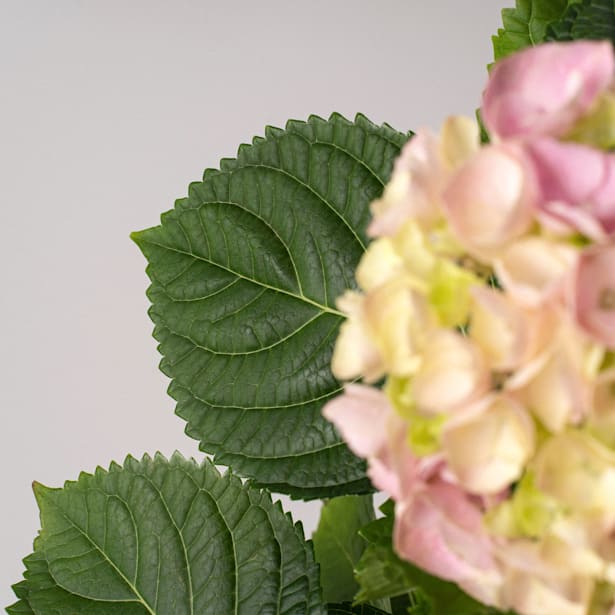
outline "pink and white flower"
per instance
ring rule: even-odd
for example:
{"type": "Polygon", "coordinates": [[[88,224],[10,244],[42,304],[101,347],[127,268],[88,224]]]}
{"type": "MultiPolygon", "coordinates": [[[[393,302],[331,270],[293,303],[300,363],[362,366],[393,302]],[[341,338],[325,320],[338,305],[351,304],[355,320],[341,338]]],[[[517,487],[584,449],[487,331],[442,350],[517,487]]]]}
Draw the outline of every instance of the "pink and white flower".
{"type": "Polygon", "coordinates": [[[483,96],[482,114],[485,125],[491,134],[501,138],[524,137],[539,135],[563,136],[583,114],[589,110],[597,97],[610,86],[615,66],[612,47],[608,42],[579,41],[566,44],[549,43],[527,49],[503,59],[494,66],[483,96]]]}
{"type": "Polygon", "coordinates": [[[405,147],[382,198],[374,203],[370,234],[380,237],[369,247],[356,272],[361,290],[346,293],[337,304],[347,315],[333,357],[333,373],[342,380],[362,377],[367,382],[387,378],[383,390],[352,383],[323,410],[353,451],[367,460],[370,480],[395,500],[394,546],[399,556],[455,584],[482,602],[525,615],[615,615],[615,197],[615,153],[567,141],[608,116],[595,111],[613,99],[613,53],[609,43],[583,42],[563,45],[550,44],[512,56],[495,66],[484,94],[483,118],[493,137],[492,144],[478,148],[475,124],[464,118],[449,118],[438,136],[423,130],[405,147]]]}
{"type": "Polygon", "coordinates": [[[528,230],[532,222],[537,203],[537,186],[523,149],[515,143],[503,143],[484,147],[461,166],[448,183],[443,193],[443,203],[445,215],[460,243],[479,256],[492,253],[506,243],[519,237],[528,230]]]}

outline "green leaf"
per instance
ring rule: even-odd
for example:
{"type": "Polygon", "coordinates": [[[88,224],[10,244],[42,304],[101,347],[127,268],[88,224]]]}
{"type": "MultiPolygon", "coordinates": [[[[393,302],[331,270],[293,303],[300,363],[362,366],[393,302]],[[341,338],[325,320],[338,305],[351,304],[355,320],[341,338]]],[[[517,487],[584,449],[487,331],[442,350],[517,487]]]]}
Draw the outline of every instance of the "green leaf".
{"type": "Polygon", "coordinates": [[[495,60],[526,47],[548,41],[564,41],[582,39],[609,39],[615,43],[615,9],[613,0],[517,0],[516,7],[502,10],[503,28],[499,29],[497,35],[492,37],[495,60]]]}
{"type": "Polygon", "coordinates": [[[229,473],[221,476],[209,460],[199,465],[176,454],[168,461],[159,455],[139,461],[129,457],[122,468],[114,463],[107,472],[99,468],[94,475],[82,474],[77,482],[67,482],[62,490],[36,485],[35,490],[41,513],[42,529],[35,543],[35,553],[26,559],[25,583],[17,584],[18,593],[36,615],[201,615],[326,613],[320,597],[318,574],[310,543],[305,541],[300,524],[294,525],[278,503],[272,503],[269,494],[242,483],[229,473]]]}
{"type": "Polygon", "coordinates": [[[544,41],[547,28],[550,23],[562,17],[567,8],[580,0],[516,0],[516,8],[507,8],[502,10],[502,16],[503,28],[499,29],[497,34],[492,37],[494,52],[494,57],[496,61],[514,52],[526,47],[540,43],[544,41]]]}
{"type": "Polygon", "coordinates": [[[327,613],[330,615],[388,615],[387,611],[385,611],[370,605],[353,605],[347,602],[346,603],[332,604],[327,604],[327,613]]]}
{"type": "Polygon", "coordinates": [[[12,605],[6,608],[6,612],[10,615],[35,615],[28,602],[28,595],[29,591],[28,584],[24,579],[18,583],[12,586],[12,588],[16,596],[19,600],[12,605]]]}
{"type": "Polygon", "coordinates": [[[26,601],[20,599],[19,601],[10,606],[6,608],[7,615],[34,615],[34,612],[26,601]]]}
{"type": "Polygon", "coordinates": [[[342,317],[335,307],[335,300],[346,289],[354,287],[354,270],[368,242],[365,230],[369,217],[369,203],[380,194],[406,136],[386,126],[378,127],[359,115],[354,124],[335,114],[327,121],[313,116],[306,122],[290,121],[284,130],[267,128],[265,139],[256,138],[251,145],[242,145],[235,160],[222,160],[220,171],[207,170],[202,181],[191,184],[188,197],[177,201],[174,210],[163,214],[161,225],[132,235],[149,262],[151,314],[162,355],[161,370],[173,379],[169,392],[178,401],[177,413],[187,421],[186,433],[200,441],[201,450],[214,455],[216,463],[230,466],[237,472],[275,490],[298,497],[313,498],[372,491],[363,462],[352,455],[330,424],[320,415],[323,404],[342,390],[329,369],[332,349],[342,317]]]}
{"type": "Polygon", "coordinates": [[[320,574],[323,599],[327,602],[338,602],[351,601],[359,588],[354,576],[354,569],[367,545],[358,533],[360,529],[375,518],[371,496],[350,496],[335,497],[324,504],[317,529],[313,535],[315,557],[320,566],[320,574]]]}
{"type": "Polygon", "coordinates": [[[388,501],[381,508],[385,516],[370,523],[359,533],[364,537],[368,544],[356,569],[356,577],[361,588],[355,599],[360,602],[409,594],[411,608],[410,612],[422,615],[495,615],[501,612],[481,604],[466,594],[454,584],[433,576],[406,561],[401,560],[393,550],[392,539],[394,516],[392,502],[388,501]]]}
{"type": "Polygon", "coordinates": [[[27,600],[29,588],[26,581],[23,580],[18,583],[13,585],[12,588],[15,595],[18,599],[18,601],[12,605],[6,608],[6,612],[10,615],[15,615],[24,614],[31,615],[33,612],[27,600]]]}
{"type": "Polygon", "coordinates": [[[121,602],[117,603],[91,599],[82,597],[62,588],[50,574],[48,564],[42,552],[36,551],[23,561],[26,566],[25,579],[22,583],[27,587],[27,593],[19,604],[28,606],[21,606],[24,610],[9,611],[9,613],[31,613],[35,615],[72,615],[76,612],[80,615],[142,615],[150,613],[137,603],[121,602]]]}
{"type": "Polygon", "coordinates": [[[581,2],[572,4],[559,19],[550,23],[546,31],[546,40],[564,41],[582,39],[610,39],[615,45],[615,9],[613,0],[582,0],[581,2]]]}

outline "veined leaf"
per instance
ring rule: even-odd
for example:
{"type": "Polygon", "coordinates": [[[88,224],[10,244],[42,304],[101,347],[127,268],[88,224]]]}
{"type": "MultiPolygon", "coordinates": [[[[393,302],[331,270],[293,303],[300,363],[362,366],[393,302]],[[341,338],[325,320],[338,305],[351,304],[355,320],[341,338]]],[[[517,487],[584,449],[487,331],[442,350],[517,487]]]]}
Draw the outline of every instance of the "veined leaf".
{"type": "Polygon", "coordinates": [[[562,41],[582,39],[609,39],[615,43],[615,9],[613,0],[516,0],[516,7],[502,10],[503,28],[498,30],[498,34],[492,37],[495,60],[526,47],[548,41],[562,41]]]}
{"type": "Polygon", "coordinates": [[[24,580],[12,586],[12,588],[18,600],[15,604],[7,607],[6,612],[10,615],[35,615],[27,600],[29,591],[28,583],[24,580]]]}
{"type": "Polygon", "coordinates": [[[342,317],[335,307],[335,299],[346,289],[354,287],[354,270],[368,242],[365,231],[369,216],[369,203],[380,194],[406,136],[386,126],[377,127],[360,115],[353,124],[336,114],[327,121],[312,116],[308,122],[290,121],[284,130],[270,128],[250,145],[241,146],[236,160],[222,160],[220,171],[207,170],[202,181],[190,185],[188,197],[176,202],[175,209],[163,215],[161,225],[132,235],[148,260],[150,311],[163,360],[160,368],[173,380],[169,392],[178,401],[177,413],[187,421],[186,433],[200,441],[200,449],[215,456],[215,461],[274,490],[305,498],[329,497],[346,493],[365,493],[371,489],[362,461],[353,456],[332,427],[321,415],[322,405],[342,390],[329,369],[332,349],[342,317]]]}
{"type": "Polygon", "coordinates": [[[507,8],[502,10],[502,16],[503,28],[499,29],[497,34],[492,37],[494,52],[494,57],[496,61],[511,53],[526,47],[540,43],[544,41],[547,28],[550,23],[562,17],[569,6],[580,0],[516,0],[516,8],[507,8]]]}
{"type": "Polygon", "coordinates": [[[42,530],[35,543],[35,553],[26,559],[25,581],[15,587],[20,600],[10,613],[26,613],[24,603],[37,615],[220,615],[266,613],[283,615],[304,613],[325,615],[326,609],[321,603],[318,574],[310,543],[305,542],[300,524],[294,525],[278,503],[272,503],[269,494],[244,484],[231,474],[220,475],[209,460],[199,465],[176,454],[169,462],[160,456],[138,460],[128,458],[123,467],[113,464],[108,472],[98,468],[94,475],[82,474],[77,482],[69,482],[60,490],[36,485],[35,490],[41,513],[42,530]]]}
{"type": "Polygon", "coordinates": [[[571,5],[559,19],[550,23],[546,31],[546,40],[561,41],[583,39],[610,39],[615,45],[615,8],[613,0],[583,0],[571,5]]]}
{"type": "Polygon", "coordinates": [[[338,602],[351,601],[359,588],[354,576],[354,569],[366,546],[365,541],[359,534],[359,530],[375,518],[371,496],[351,496],[336,497],[326,502],[322,509],[318,527],[313,536],[315,557],[320,566],[320,574],[323,599],[327,602],[338,602]]]}

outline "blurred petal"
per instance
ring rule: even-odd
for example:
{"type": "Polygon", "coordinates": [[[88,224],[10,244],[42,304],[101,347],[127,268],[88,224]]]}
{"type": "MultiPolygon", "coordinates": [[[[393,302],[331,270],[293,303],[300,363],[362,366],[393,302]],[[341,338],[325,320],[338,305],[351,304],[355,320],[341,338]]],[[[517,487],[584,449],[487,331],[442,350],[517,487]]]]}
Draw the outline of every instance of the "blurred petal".
{"type": "Polygon", "coordinates": [[[591,513],[595,515],[605,514],[611,516],[615,513],[615,454],[587,433],[576,431],[569,431],[555,435],[543,444],[533,464],[536,474],[536,484],[540,489],[556,498],[564,505],[580,514],[591,513]]]}
{"type": "Polygon", "coordinates": [[[396,161],[390,181],[385,187],[382,197],[371,204],[373,218],[368,228],[368,235],[373,237],[394,235],[408,219],[413,218],[422,223],[429,225],[439,217],[439,207],[440,193],[444,177],[438,154],[438,140],[429,130],[423,129],[417,132],[404,147],[396,161]]]}
{"type": "Polygon", "coordinates": [[[476,121],[466,116],[450,116],[444,123],[441,131],[439,152],[441,160],[446,168],[452,171],[456,169],[475,153],[479,149],[480,143],[479,127],[476,121]]]}
{"type": "Polygon", "coordinates": [[[374,241],[369,245],[366,251],[363,255],[356,270],[356,278],[361,289],[367,292],[384,283],[399,274],[403,272],[403,261],[396,251],[392,241],[388,238],[384,237],[374,241]]]}
{"type": "Polygon", "coordinates": [[[366,458],[376,454],[386,443],[388,434],[387,421],[392,412],[388,399],[381,391],[364,385],[350,384],[345,386],[344,393],[334,398],[325,405],[322,412],[326,419],[333,423],[352,451],[359,456],[366,458]]]}
{"type": "Polygon", "coordinates": [[[337,300],[338,307],[347,314],[347,320],[341,325],[339,334],[336,341],[332,358],[332,372],[338,380],[350,380],[362,375],[367,381],[375,381],[384,374],[384,366],[377,348],[369,336],[364,314],[364,297],[358,293],[352,291],[348,291],[337,300]]]}
{"type": "Polygon", "coordinates": [[[560,323],[561,328],[551,347],[547,350],[544,362],[520,393],[527,406],[546,428],[553,432],[559,432],[569,425],[580,423],[587,415],[591,406],[591,386],[583,367],[587,343],[577,335],[575,330],[564,323],[560,323]]]}
{"type": "Polygon", "coordinates": [[[433,317],[424,297],[414,290],[412,282],[400,276],[373,290],[365,297],[365,315],[370,337],[378,349],[388,373],[400,376],[408,375],[415,372],[419,363],[419,352],[423,347],[426,336],[434,326],[433,317]]]}
{"type": "Polygon", "coordinates": [[[533,615],[587,615],[587,609],[593,588],[593,581],[587,577],[574,577],[566,581],[558,580],[547,580],[521,570],[515,570],[508,574],[504,586],[504,605],[522,614],[533,615]]]}
{"type": "Polygon", "coordinates": [[[578,118],[587,112],[596,99],[609,85],[613,76],[614,66],[612,46],[609,42],[579,41],[568,43],[548,43],[528,48],[512,55],[497,63],[491,72],[489,81],[483,95],[482,116],[488,130],[493,134],[504,137],[544,134],[559,136],[567,132],[578,118]]]}
{"type": "Polygon", "coordinates": [[[603,235],[615,232],[615,156],[611,153],[602,151],[588,146],[570,143],[562,143],[553,139],[541,138],[527,143],[526,150],[532,162],[540,194],[540,206],[541,215],[548,223],[548,218],[552,218],[589,237],[599,240],[603,235]]]}
{"type": "Polygon", "coordinates": [[[465,405],[480,397],[487,390],[489,377],[481,354],[477,346],[468,339],[457,333],[443,329],[438,329],[426,340],[421,363],[412,383],[413,396],[419,411],[428,414],[435,414],[452,411],[465,405]]]}
{"type": "Polygon", "coordinates": [[[491,368],[495,370],[508,370],[515,369],[534,355],[544,343],[549,327],[549,310],[533,310],[525,308],[515,302],[507,294],[482,286],[472,288],[472,299],[470,337],[478,344],[485,355],[491,368]]]}
{"type": "Polygon", "coordinates": [[[526,463],[534,451],[534,425],[529,415],[521,405],[509,398],[502,396],[497,396],[477,406],[477,411],[462,413],[450,419],[443,429],[442,444],[446,459],[452,471],[460,482],[469,492],[477,494],[495,494],[506,488],[520,477],[526,463]]]}
{"type": "Polygon", "coordinates": [[[395,548],[401,557],[442,578],[462,584],[481,600],[493,605],[495,590],[500,580],[499,572],[492,555],[491,541],[483,528],[481,512],[461,489],[444,481],[436,480],[413,493],[410,497],[396,505],[396,519],[393,538],[395,548]]]}
{"type": "Polygon", "coordinates": [[[443,194],[444,212],[459,241],[473,251],[479,253],[496,249],[503,243],[517,237],[526,231],[532,222],[536,196],[536,190],[531,169],[526,163],[525,156],[521,148],[511,143],[485,146],[462,166],[449,182],[443,194]]]}
{"type": "Polygon", "coordinates": [[[494,264],[496,273],[505,290],[519,302],[530,307],[536,307],[554,297],[558,292],[562,292],[565,279],[573,270],[577,255],[577,251],[569,245],[537,237],[530,236],[522,239],[504,249],[496,258],[494,264]]]}
{"type": "Polygon", "coordinates": [[[576,271],[574,290],[574,308],[577,321],[581,328],[594,339],[610,348],[615,348],[615,243],[600,245],[584,250],[580,257],[576,271]]]}

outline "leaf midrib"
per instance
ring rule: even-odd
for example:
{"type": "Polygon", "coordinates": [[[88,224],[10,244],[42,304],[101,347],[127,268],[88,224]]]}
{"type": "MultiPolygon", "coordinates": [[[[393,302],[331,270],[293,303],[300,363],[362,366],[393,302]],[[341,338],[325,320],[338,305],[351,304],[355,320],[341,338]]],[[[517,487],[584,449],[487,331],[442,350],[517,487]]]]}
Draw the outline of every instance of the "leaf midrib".
{"type": "MultiPolygon", "coordinates": [[[[311,305],[324,312],[345,318],[343,313],[333,308],[326,306],[303,295],[279,288],[240,273],[230,268],[212,260],[196,254],[194,252],[184,250],[149,239],[140,239],[145,243],[156,246],[160,248],[199,260],[208,264],[219,268],[244,280],[272,291],[287,295],[293,298],[311,305]]],[[[150,268],[150,276],[155,279],[155,277],[150,268]]],[[[157,280],[157,283],[163,286],[161,282],[157,280]]]]}
{"type": "Polygon", "coordinates": [[[286,342],[324,315],[325,313],[321,312],[312,316],[298,327],[294,329],[289,333],[283,337],[268,345],[251,350],[232,352],[226,352],[215,350],[197,342],[186,334],[180,333],[173,329],[167,324],[170,332],[177,337],[187,340],[194,345],[195,349],[199,349],[217,356],[233,357],[238,356],[246,356],[268,351],[286,342]]]}
{"type": "MultiPolygon", "coordinates": [[[[80,527],[73,521],[61,507],[52,500],[51,503],[57,508],[64,519],[87,540],[112,568],[126,584],[135,595],[137,599],[132,601],[127,600],[127,602],[138,602],[143,605],[150,615],[157,615],[136,587],[107,555],[103,549],[80,527]]],[[[52,573],[50,563],[49,566],[49,573],[58,585],[68,592],[80,596],[85,599],[94,600],[91,596],[77,592],[62,585],[55,577],[52,573]]],[[[126,602],[123,600],[118,601],[98,600],[104,602],[126,602]]]]}

